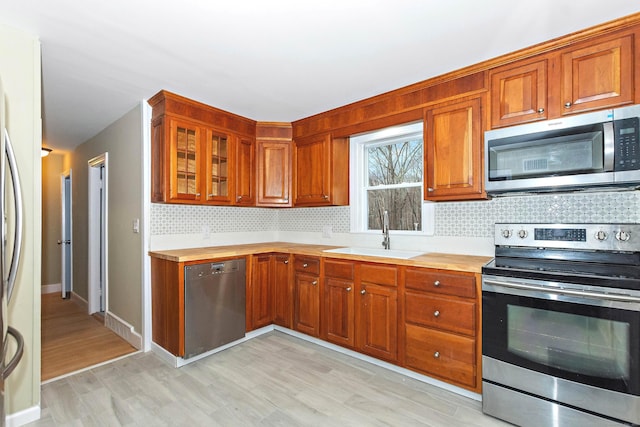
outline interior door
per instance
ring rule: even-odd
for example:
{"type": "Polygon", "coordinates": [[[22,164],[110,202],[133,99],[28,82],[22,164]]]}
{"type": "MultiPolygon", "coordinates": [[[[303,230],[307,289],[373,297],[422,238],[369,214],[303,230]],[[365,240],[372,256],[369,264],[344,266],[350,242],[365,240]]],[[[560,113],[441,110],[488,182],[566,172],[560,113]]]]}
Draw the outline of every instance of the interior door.
{"type": "Polygon", "coordinates": [[[71,230],[72,230],[71,221],[71,172],[63,174],[61,178],[62,200],[62,239],[58,242],[61,246],[62,274],[62,278],[61,295],[63,299],[69,298],[72,288],[72,279],[71,281],[72,271],[71,230]]]}

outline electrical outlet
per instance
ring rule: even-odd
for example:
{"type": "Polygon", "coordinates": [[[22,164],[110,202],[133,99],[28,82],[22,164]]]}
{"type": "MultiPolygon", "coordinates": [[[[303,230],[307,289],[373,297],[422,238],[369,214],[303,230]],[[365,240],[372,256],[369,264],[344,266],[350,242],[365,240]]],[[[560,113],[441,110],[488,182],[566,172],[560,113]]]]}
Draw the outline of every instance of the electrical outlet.
{"type": "Polygon", "coordinates": [[[132,229],[133,233],[139,233],[140,229],[140,222],[138,218],[137,218],[132,221],[132,229]]]}
{"type": "Polygon", "coordinates": [[[332,226],[330,225],[324,225],[322,229],[322,237],[325,238],[331,238],[332,236],[332,226]]]}
{"type": "Polygon", "coordinates": [[[201,229],[203,237],[203,239],[210,239],[210,228],[208,225],[204,225],[201,229]]]}

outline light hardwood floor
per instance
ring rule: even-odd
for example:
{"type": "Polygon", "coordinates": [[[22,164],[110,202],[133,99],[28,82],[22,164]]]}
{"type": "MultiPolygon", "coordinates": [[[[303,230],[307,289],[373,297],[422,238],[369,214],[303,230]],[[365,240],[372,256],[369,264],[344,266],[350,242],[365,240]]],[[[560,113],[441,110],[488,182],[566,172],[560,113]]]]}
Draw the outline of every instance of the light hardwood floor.
{"type": "Polygon", "coordinates": [[[30,426],[250,426],[254,425],[275,426],[501,426],[508,425],[482,414],[480,402],[472,400],[282,333],[274,331],[180,368],[171,368],[151,353],[138,353],[103,366],[45,384],[42,388],[42,418],[30,426]]]}
{"type": "Polygon", "coordinates": [[[46,381],[56,377],[101,363],[135,351],[136,349],[93,317],[88,315],[76,302],[70,299],[62,299],[59,294],[43,294],[42,299],[42,329],[41,380],[46,381]]]}

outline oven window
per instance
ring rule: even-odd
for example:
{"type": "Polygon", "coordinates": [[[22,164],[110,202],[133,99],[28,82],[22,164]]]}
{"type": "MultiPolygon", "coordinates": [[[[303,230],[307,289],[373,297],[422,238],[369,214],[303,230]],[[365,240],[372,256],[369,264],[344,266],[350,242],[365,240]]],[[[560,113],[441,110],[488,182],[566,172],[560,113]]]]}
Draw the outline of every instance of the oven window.
{"type": "Polygon", "coordinates": [[[630,378],[629,346],[630,340],[630,324],[618,321],[560,312],[551,311],[508,304],[507,309],[508,324],[507,335],[507,345],[508,351],[528,360],[565,371],[604,378],[626,380],[630,378]]]}

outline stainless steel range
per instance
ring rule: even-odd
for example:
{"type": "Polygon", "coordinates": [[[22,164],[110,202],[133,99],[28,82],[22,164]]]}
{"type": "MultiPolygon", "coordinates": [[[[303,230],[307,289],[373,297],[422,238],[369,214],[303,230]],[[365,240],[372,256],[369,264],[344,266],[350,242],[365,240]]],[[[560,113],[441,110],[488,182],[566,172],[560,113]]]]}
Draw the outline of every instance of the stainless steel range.
{"type": "Polygon", "coordinates": [[[521,426],[575,426],[640,425],[640,224],[495,224],[495,259],[483,268],[483,412],[521,426]]]}

